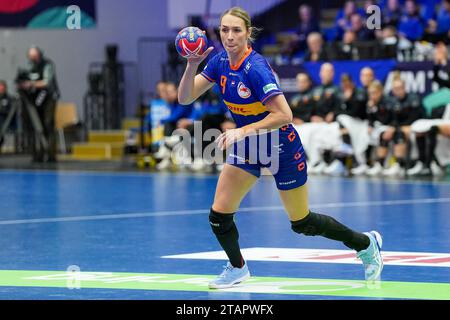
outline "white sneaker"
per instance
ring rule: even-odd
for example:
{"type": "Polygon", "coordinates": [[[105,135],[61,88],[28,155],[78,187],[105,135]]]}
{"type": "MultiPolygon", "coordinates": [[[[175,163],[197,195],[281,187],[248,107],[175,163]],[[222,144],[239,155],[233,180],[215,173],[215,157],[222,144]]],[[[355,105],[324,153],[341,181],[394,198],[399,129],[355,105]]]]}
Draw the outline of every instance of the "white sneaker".
{"type": "Polygon", "coordinates": [[[164,159],[156,165],[156,169],[159,170],[165,170],[169,168],[171,166],[172,162],[170,158],[166,158],[164,159]]]}
{"type": "Polygon", "coordinates": [[[312,167],[311,168],[309,171],[309,173],[314,174],[321,174],[326,167],[327,166],[325,162],[322,161],[312,167]]]}
{"type": "Polygon", "coordinates": [[[403,168],[398,164],[400,163],[394,163],[390,168],[386,169],[383,170],[383,176],[393,177],[394,176],[399,176],[402,174],[403,170],[403,168]]]}
{"type": "Polygon", "coordinates": [[[178,135],[171,135],[173,136],[165,137],[163,141],[170,147],[172,147],[172,148],[181,141],[181,137],[178,135]]]}
{"type": "Polygon", "coordinates": [[[347,169],[346,168],[342,162],[336,159],[328,166],[323,170],[323,173],[326,174],[334,176],[342,176],[346,174],[347,173],[347,169]]]}
{"type": "Polygon", "coordinates": [[[153,154],[154,158],[157,159],[164,159],[170,157],[170,153],[171,153],[170,149],[166,147],[164,143],[160,146],[160,147],[157,152],[153,154]]]}
{"type": "Polygon", "coordinates": [[[446,170],[438,165],[435,161],[433,161],[430,166],[431,168],[431,172],[434,176],[438,176],[443,175],[446,173],[446,170]]]}
{"type": "Polygon", "coordinates": [[[369,168],[367,164],[362,164],[358,166],[352,169],[351,168],[351,173],[356,176],[361,175],[363,175],[368,169],[369,168]]]}
{"type": "Polygon", "coordinates": [[[223,289],[232,287],[250,278],[250,273],[246,264],[241,268],[235,268],[228,262],[226,266],[224,267],[224,271],[216,278],[214,280],[210,281],[208,285],[210,289],[223,289]]]}
{"type": "Polygon", "coordinates": [[[194,171],[200,171],[204,169],[206,165],[206,164],[202,158],[195,158],[192,165],[189,167],[194,171]]]}
{"type": "Polygon", "coordinates": [[[417,175],[422,174],[422,172],[425,168],[424,164],[420,161],[418,161],[413,167],[407,170],[407,175],[409,176],[413,176],[417,175]]]}
{"type": "Polygon", "coordinates": [[[383,172],[383,168],[381,164],[379,162],[375,162],[375,164],[371,167],[367,169],[365,173],[370,176],[375,176],[379,175],[383,172]]]}

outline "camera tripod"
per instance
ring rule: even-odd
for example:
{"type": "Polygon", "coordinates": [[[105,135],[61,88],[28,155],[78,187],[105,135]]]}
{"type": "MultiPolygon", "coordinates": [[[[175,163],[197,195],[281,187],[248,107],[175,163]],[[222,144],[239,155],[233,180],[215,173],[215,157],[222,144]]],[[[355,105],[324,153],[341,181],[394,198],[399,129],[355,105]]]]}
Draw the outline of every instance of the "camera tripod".
{"type": "Polygon", "coordinates": [[[36,138],[34,141],[36,149],[38,149],[42,147],[44,151],[48,150],[49,146],[47,139],[45,137],[43,127],[36,109],[29,101],[28,97],[22,94],[21,95],[21,99],[24,103],[21,103],[15,99],[14,100],[5,121],[0,129],[0,142],[2,142],[7,131],[10,126],[15,116],[19,115],[21,107],[22,106],[27,113],[33,129],[36,138]]]}

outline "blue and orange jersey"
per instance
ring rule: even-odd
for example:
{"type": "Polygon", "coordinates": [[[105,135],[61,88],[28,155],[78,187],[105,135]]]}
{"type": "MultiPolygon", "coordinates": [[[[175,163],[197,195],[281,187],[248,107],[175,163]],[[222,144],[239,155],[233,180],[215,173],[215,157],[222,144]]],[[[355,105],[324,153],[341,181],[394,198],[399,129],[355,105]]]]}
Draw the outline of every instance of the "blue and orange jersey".
{"type": "Polygon", "coordinates": [[[251,48],[249,48],[243,58],[239,61],[237,65],[232,66],[225,51],[219,53],[210,59],[201,74],[204,77],[209,81],[219,84],[224,101],[231,113],[238,128],[261,120],[269,114],[264,104],[272,97],[282,93],[271,68],[266,59],[251,48]]]}

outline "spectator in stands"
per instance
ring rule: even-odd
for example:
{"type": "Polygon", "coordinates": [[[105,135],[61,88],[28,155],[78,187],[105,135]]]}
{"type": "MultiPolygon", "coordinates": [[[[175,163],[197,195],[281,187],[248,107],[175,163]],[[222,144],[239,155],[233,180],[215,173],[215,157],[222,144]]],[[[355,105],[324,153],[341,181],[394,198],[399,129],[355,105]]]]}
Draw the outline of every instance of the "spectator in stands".
{"type": "Polygon", "coordinates": [[[437,19],[437,34],[445,37],[446,44],[450,43],[449,42],[450,36],[450,0],[443,0],[441,5],[438,10],[437,19]]]}
{"type": "Polygon", "coordinates": [[[314,108],[314,101],[312,91],[312,81],[310,77],[307,73],[301,73],[297,74],[296,79],[297,86],[299,93],[293,96],[290,101],[290,105],[292,110],[293,116],[293,121],[294,125],[300,125],[306,122],[310,122],[311,118],[314,108]]]}
{"type": "Polygon", "coordinates": [[[189,117],[192,111],[191,108],[188,108],[178,103],[177,88],[175,84],[171,82],[167,82],[165,88],[165,97],[169,107],[171,111],[170,116],[166,118],[161,120],[161,122],[164,126],[164,136],[170,136],[177,127],[177,123],[180,119],[189,117]]]}
{"type": "Polygon", "coordinates": [[[392,113],[393,117],[388,129],[383,132],[381,145],[386,147],[393,141],[393,153],[397,161],[388,169],[384,170],[383,175],[388,176],[396,176],[404,174],[406,163],[407,144],[409,141],[411,130],[411,124],[425,115],[420,99],[415,93],[406,93],[405,83],[399,76],[392,82],[392,113]]]}
{"type": "Polygon", "coordinates": [[[389,25],[384,27],[379,34],[377,51],[378,51],[376,56],[381,59],[386,58],[384,59],[391,58],[397,58],[397,49],[399,41],[397,34],[397,30],[396,30],[395,26],[389,25]]]}
{"type": "Polygon", "coordinates": [[[436,148],[439,150],[446,149],[450,149],[449,145],[440,146],[437,148],[437,138],[439,133],[448,132],[446,127],[450,126],[450,107],[448,95],[448,91],[450,86],[450,74],[448,60],[448,48],[442,43],[437,43],[435,50],[434,59],[435,63],[434,72],[434,79],[440,87],[440,90],[430,94],[425,99],[429,99],[433,98],[434,107],[428,114],[431,119],[418,120],[412,124],[412,130],[415,134],[419,157],[417,164],[406,173],[409,175],[426,175],[431,173],[435,175],[438,175],[446,171],[441,166],[436,156],[436,148]]]}
{"type": "Polygon", "coordinates": [[[450,0],[443,0],[438,8],[437,13],[434,12],[434,5],[436,0],[431,2],[425,6],[425,12],[431,12],[424,15],[424,21],[426,21],[426,28],[423,36],[423,40],[433,43],[444,41],[448,45],[450,42],[450,0]]]}
{"type": "Polygon", "coordinates": [[[335,73],[334,66],[330,63],[325,63],[321,66],[319,75],[321,80],[321,85],[314,88],[313,93],[313,97],[315,101],[316,106],[312,114],[311,119],[312,122],[324,121],[330,123],[334,121],[334,110],[336,110],[339,102],[338,96],[339,88],[333,84],[335,73]]]}
{"type": "Polygon", "coordinates": [[[299,7],[299,23],[296,29],[296,33],[292,40],[290,44],[290,56],[300,51],[304,51],[307,47],[307,38],[310,33],[315,32],[319,32],[320,30],[318,22],[318,19],[315,19],[312,9],[309,5],[304,4],[299,7]]]}
{"type": "Polygon", "coordinates": [[[166,96],[167,89],[166,91],[167,82],[161,80],[157,82],[156,87],[156,93],[155,99],[161,99],[165,101],[167,101],[167,94],[166,96]]]}
{"type": "Polygon", "coordinates": [[[162,140],[161,145],[157,153],[154,154],[154,158],[163,160],[155,166],[158,169],[165,169],[171,165],[170,156],[173,146],[179,142],[179,138],[172,136],[173,131],[177,129],[179,120],[185,118],[189,118],[193,108],[188,108],[178,103],[177,88],[175,84],[171,82],[167,82],[165,85],[165,90],[160,93],[165,99],[170,111],[170,115],[167,117],[160,120],[160,124],[164,126],[164,137],[162,140]]]}
{"type": "Polygon", "coordinates": [[[346,1],[344,5],[344,8],[339,11],[336,17],[335,23],[335,27],[337,35],[337,40],[343,39],[342,38],[343,34],[345,30],[349,29],[351,26],[351,16],[354,14],[365,14],[362,12],[358,11],[355,1],[346,1]]]}
{"type": "Polygon", "coordinates": [[[346,29],[353,31],[356,35],[357,40],[360,41],[368,41],[373,40],[375,39],[375,35],[372,29],[367,28],[362,17],[359,13],[355,13],[351,15],[350,20],[350,26],[346,29]]]}
{"type": "Polygon", "coordinates": [[[419,12],[424,21],[426,22],[434,18],[436,14],[435,9],[441,0],[416,0],[416,3],[418,7],[419,12]]]}
{"type": "Polygon", "coordinates": [[[376,176],[382,173],[384,168],[384,164],[388,153],[387,144],[386,145],[387,138],[391,138],[392,132],[384,136],[384,134],[393,120],[392,105],[392,100],[383,94],[383,86],[381,82],[376,80],[369,85],[368,92],[368,100],[366,108],[368,123],[368,131],[370,138],[370,144],[375,147],[377,147],[376,157],[376,161],[373,166],[367,169],[365,173],[370,176],[376,176]]]}
{"type": "MultiPolygon", "coordinates": [[[[211,140],[206,140],[205,132],[211,129],[215,129],[217,132],[235,128],[235,124],[228,111],[228,107],[223,102],[219,86],[216,85],[204,95],[201,100],[194,103],[193,110],[189,118],[184,118],[179,120],[177,125],[179,129],[184,129],[188,130],[191,136],[195,139],[195,121],[201,122],[202,141],[199,142],[195,141],[197,145],[192,144],[191,154],[193,161],[189,168],[195,171],[201,171],[210,165],[213,170],[217,168],[212,159],[204,158],[203,156],[209,157],[209,154],[204,154],[207,147],[212,143],[211,138],[218,138],[216,137],[207,137],[211,140]],[[197,150],[194,146],[198,146],[197,150]]],[[[187,159],[186,163],[189,163],[191,159],[187,159]]]]}
{"type": "MultiPolygon", "coordinates": [[[[349,74],[344,73],[341,77],[341,89],[339,93],[339,103],[334,113],[336,121],[339,125],[339,131],[342,142],[341,146],[333,151],[333,155],[332,156],[334,160],[328,167],[324,169],[324,174],[339,175],[347,175],[346,161],[354,154],[354,147],[352,143],[352,137],[358,139],[359,132],[354,130],[357,125],[358,128],[363,127],[361,124],[366,117],[366,108],[363,94],[356,87],[349,74]]],[[[360,153],[364,153],[365,147],[364,145],[360,153]]]]}
{"type": "Polygon", "coordinates": [[[382,12],[382,16],[383,26],[387,27],[388,26],[392,26],[396,27],[398,24],[400,20],[402,13],[401,6],[399,0],[388,0],[386,6],[382,12]]]}
{"type": "Polygon", "coordinates": [[[324,42],[321,34],[317,32],[313,32],[308,35],[307,39],[308,49],[304,57],[304,61],[308,61],[306,62],[312,61],[316,62],[317,61],[328,61],[328,57],[326,52],[324,49],[324,42]]]}
{"type": "Polygon", "coordinates": [[[349,74],[344,73],[341,77],[341,89],[339,95],[339,102],[336,109],[335,114],[336,119],[340,115],[347,115],[362,120],[366,119],[366,114],[365,97],[362,91],[357,90],[356,86],[349,74]]]}
{"type": "MultiPolygon", "coordinates": [[[[367,112],[367,106],[369,97],[368,93],[368,89],[371,84],[376,80],[374,72],[372,68],[368,67],[365,67],[360,70],[360,74],[359,76],[361,84],[361,87],[357,89],[358,93],[362,100],[363,105],[366,106],[366,114],[367,112]]],[[[371,155],[373,150],[373,146],[363,141],[361,143],[362,147],[360,148],[365,148],[364,153],[361,157],[358,153],[355,153],[357,165],[351,171],[353,175],[360,175],[365,173],[371,163],[371,155]]],[[[361,131],[368,131],[365,129],[361,131]]],[[[359,128],[360,124],[357,124],[359,128]]],[[[359,150],[359,144],[357,149],[359,150]]]]}
{"type": "Polygon", "coordinates": [[[353,61],[359,60],[359,53],[358,49],[355,45],[356,38],[356,34],[355,32],[351,30],[347,30],[344,34],[342,42],[338,42],[336,49],[336,55],[335,59],[338,60],[355,60],[353,61]]]}
{"type": "MultiPolygon", "coordinates": [[[[329,124],[334,121],[334,111],[338,108],[339,100],[338,96],[339,88],[333,84],[335,74],[334,67],[331,63],[323,63],[320,69],[320,74],[321,84],[313,89],[313,97],[315,106],[311,116],[311,122],[325,122],[329,124]]],[[[332,154],[330,150],[324,148],[321,161],[317,161],[310,171],[312,173],[321,173],[325,167],[331,163],[332,159],[332,154]]]]}
{"type": "Polygon", "coordinates": [[[375,75],[373,69],[369,67],[365,67],[360,70],[360,79],[361,85],[362,87],[360,88],[362,95],[363,93],[365,103],[367,103],[368,97],[368,89],[370,85],[375,79],[375,75]]]}
{"type": "Polygon", "coordinates": [[[433,80],[438,84],[440,88],[450,88],[450,66],[448,60],[448,50],[445,44],[441,42],[436,45],[435,49],[434,68],[433,67],[434,75],[433,80]]]}
{"type": "Polygon", "coordinates": [[[421,39],[424,32],[425,24],[424,20],[420,15],[418,6],[414,0],[405,0],[405,13],[401,17],[398,27],[398,31],[401,36],[406,38],[411,41],[415,41],[421,39]]]}

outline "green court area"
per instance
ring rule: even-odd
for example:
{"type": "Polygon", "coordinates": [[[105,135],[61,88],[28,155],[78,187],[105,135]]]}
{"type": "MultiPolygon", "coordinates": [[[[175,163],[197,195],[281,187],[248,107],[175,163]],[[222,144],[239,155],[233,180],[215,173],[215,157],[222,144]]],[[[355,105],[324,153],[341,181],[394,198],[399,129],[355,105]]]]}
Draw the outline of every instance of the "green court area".
{"type": "MultiPolygon", "coordinates": [[[[206,292],[213,290],[208,289],[207,283],[216,276],[210,275],[180,274],[133,273],[87,272],[34,271],[18,270],[0,270],[0,286],[15,287],[67,288],[69,290],[79,290],[95,288],[102,289],[152,290],[206,292]]],[[[384,281],[368,286],[365,281],[329,279],[317,279],[270,277],[254,277],[240,285],[229,289],[219,290],[224,292],[277,294],[282,295],[316,295],[340,297],[379,298],[450,300],[450,283],[432,283],[384,281]]]]}

